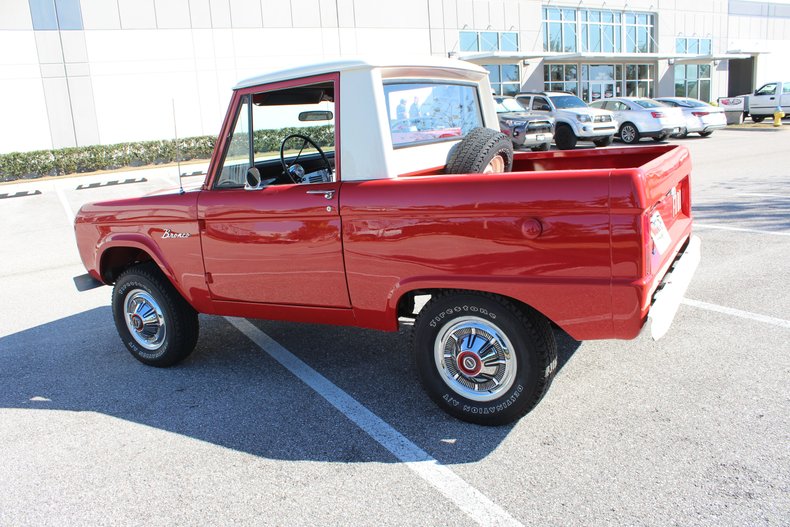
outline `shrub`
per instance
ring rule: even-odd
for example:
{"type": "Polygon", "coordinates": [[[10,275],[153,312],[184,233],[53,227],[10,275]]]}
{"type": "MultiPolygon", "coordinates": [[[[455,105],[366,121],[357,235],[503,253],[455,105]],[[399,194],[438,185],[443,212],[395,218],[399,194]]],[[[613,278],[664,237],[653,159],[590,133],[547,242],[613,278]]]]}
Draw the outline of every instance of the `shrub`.
{"type": "MultiPolygon", "coordinates": [[[[131,166],[139,166],[175,162],[177,155],[175,140],[158,140],[104,145],[97,145],[26,152],[17,152],[0,155],[0,181],[6,181],[115,169],[131,166]]],[[[321,147],[333,144],[333,126],[319,126],[298,128],[294,127],[274,130],[255,130],[253,136],[255,149],[260,152],[279,151],[281,141],[286,135],[297,133],[309,136],[321,147]]],[[[180,161],[210,158],[214,149],[215,136],[198,136],[179,139],[180,161]]]]}

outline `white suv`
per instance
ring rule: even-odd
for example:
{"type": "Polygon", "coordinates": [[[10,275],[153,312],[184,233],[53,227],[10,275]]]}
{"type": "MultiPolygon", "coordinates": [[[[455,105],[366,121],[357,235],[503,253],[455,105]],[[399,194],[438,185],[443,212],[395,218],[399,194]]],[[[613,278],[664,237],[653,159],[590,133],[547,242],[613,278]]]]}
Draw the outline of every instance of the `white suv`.
{"type": "Polygon", "coordinates": [[[613,137],[617,130],[617,124],[611,112],[604,110],[590,108],[586,103],[573,94],[564,92],[526,92],[517,94],[516,99],[530,112],[549,116],[554,118],[556,123],[555,127],[554,140],[559,149],[566,150],[575,148],[577,141],[591,141],[597,146],[607,146],[612,143],[613,137]]]}

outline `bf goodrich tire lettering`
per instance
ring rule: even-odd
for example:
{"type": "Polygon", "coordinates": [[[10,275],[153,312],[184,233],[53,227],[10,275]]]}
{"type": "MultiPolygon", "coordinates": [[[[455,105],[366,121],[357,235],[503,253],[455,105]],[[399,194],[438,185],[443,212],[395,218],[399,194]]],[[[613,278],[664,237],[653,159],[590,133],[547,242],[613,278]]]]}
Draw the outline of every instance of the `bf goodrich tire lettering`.
{"type": "Polygon", "coordinates": [[[132,266],[121,274],[115,284],[112,295],[112,308],[116,327],[126,347],[135,358],[149,366],[166,367],[178,363],[189,355],[195,347],[199,332],[199,326],[197,314],[153,264],[147,263],[132,266]]]}
{"type": "Polygon", "coordinates": [[[435,296],[421,311],[414,328],[414,351],[418,374],[427,393],[443,410],[462,420],[484,425],[502,425],[518,419],[534,408],[548,389],[556,370],[556,344],[550,327],[546,319],[534,311],[516,306],[508,300],[494,295],[472,292],[452,291],[435,296]]]}

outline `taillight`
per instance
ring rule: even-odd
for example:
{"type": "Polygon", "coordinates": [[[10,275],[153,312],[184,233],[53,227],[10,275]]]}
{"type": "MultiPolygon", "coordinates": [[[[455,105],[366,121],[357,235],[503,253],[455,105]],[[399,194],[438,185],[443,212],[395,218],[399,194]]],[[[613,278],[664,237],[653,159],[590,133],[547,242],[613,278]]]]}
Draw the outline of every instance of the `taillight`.
{"type": "Polygon", "coordinates": [[[662,112],[654,111],[650,114],[655,118],[664,118],[665,116],[666,115],[662,112]]]}
{"type": "Polygon", "coordinates": [[[696,112],[692,112],[692,115],[697,117],[701,117],[705,116],[709,114],[709,112],[701,111],[694,111],[696,112]]]}

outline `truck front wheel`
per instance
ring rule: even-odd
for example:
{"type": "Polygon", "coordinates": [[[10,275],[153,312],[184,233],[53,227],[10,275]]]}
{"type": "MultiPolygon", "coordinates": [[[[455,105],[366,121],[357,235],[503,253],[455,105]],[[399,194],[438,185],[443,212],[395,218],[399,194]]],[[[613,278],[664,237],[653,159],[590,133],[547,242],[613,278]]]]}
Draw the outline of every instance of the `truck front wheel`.
{"type": "Polygon", "coordinates": [[[430,397],[446,412],[462,420],[488,426],[507,424],[520,418],[537,405],[551,384],[556,368],[556,344],[549,322],[537,312],[521,310],[508,300],[494,295],[457,291],[435,296],[421,311],[414,328],[414,342],[417,370],[423,386],[430,397]]]}
{"type": "Polygon", "coordinates": [[[194,349],[199,333],[199,326],[197,313],[180,295],[154,264],[145,263],[132,266],[121,274],[115,284],[112,297],[112,309],[117,330],[127,348],[136,359],[145,364],[158,367],[165,367],[173,365],[187,357],[194,349]]]}
{"type": "Polygon", "coordinates": [[[572,129],[568,125],[562,124],[556,127],[554,139],[558,149],[563,150],[570,150],[575,148],[578,140],[572,129]]]}

